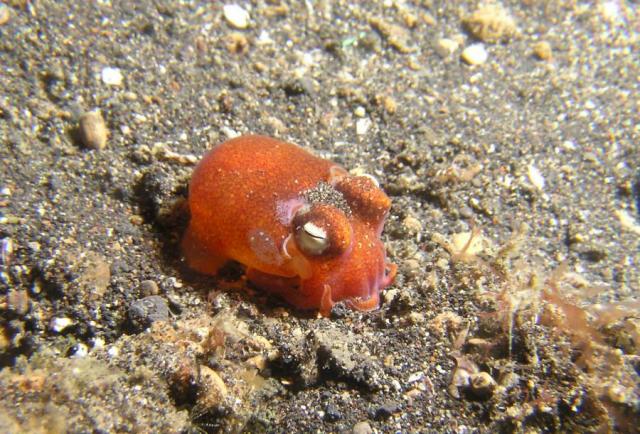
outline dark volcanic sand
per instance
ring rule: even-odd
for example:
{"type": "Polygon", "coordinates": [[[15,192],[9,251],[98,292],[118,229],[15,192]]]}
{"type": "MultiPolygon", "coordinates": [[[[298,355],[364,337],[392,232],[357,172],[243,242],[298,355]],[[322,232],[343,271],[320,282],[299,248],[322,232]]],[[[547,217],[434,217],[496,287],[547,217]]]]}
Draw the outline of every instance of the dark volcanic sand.
{"type": "Polygon", "coordinates": [[[223,15],[222,2],[66,2],[10,0],[0,7],[0,231],[2,240],[0,290],[0,431],[5,432],[443,432],[632,432],[639,424],[639,385],[640,195],[639,12],[635,1],[504,1],[507,18],[478,29],[462,22],[479,8],[475,2],[416,1],[396,2],[262,1],[238,2],[251,15],[247,29],[236,29],[223,15]],[[383,236],[390,259],[400,267],[396,283],[384,294],[381,309],[363,314],[338,307],[329,319],[298,311],[247,286],[240,267],[230,266],[219,279],[196,275],[182,265],[177,242],[185,225],[184,200],[192,165],[206,150],[232,136],[247,133],[267,134],[299,144],[354,171],[375,174],[394,202],[383,236]],[[87,149],[78,128],[81,114],[99,109],[109,132],[104,149],[87,149]],[[485,63],[473,67],[461,60],[462,49],[481,42],[489,55],[485,63]],[[481,232],[470,251],[446,243],[473,228],[481,232]],[[540,40],[549,43],[552,58],[545,55],[540,40]]]}

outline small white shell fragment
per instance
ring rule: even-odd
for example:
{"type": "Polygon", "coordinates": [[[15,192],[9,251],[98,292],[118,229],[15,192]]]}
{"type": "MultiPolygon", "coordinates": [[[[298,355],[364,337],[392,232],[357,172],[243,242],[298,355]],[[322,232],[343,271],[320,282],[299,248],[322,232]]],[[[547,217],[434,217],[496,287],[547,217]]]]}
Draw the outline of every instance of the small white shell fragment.
{"type": "Polygon", "coordinates": [[[624,229],[634,233],[640,236],[640,224],[637,223],[635,218],[625,210],[621,209],[613,211],[619,220],[621,225],[624,229]]]}
{"type": "Polygon", "coordinates": [[[461,56],[463,61],[471,65],[478,65],[482,64],[486,62],[488,58],[488,54],[483,44],[479,43],[471,45],[464,49],[461,56]]]}
{"type": "Polygon", "coordinates": [[[599,3],[597,8],[603,19],[607,21],[612,23],[621,20],[621,14],[620,5],[618,1],[607,1],[599,3]]]}
{"type": "Polygon", "coordinates": [[[123,79],[122,71],[118,68],[112,67],[104,67],[101,72],[101,78],[103,82],[108,85],[117,86],[121,86],[123,79]]]}
{"type": "Polygon", "coordinates": [[[102,114],[98,111],[89,111],[82,115],[79,120],[79,134],[81,141],[85,147],[92,149],[103,149],[106,145],[108,137],[108,131],[102,114]]]}
{"type": "Polygon", "coordinates": [[[230,127],[226,126],[222,126],[221,128],[221,132],[229,139],[235,138],[240,136],[241,134],[237,131],[230,127]]]}
{"type": "Polygon", "coordinates": [[[58,333],[62,332],[64,330],[70,326],[74,324],[74,322],[72,319],[65,317],[54,317],[50,322],[50,328],[53,332],[58,333]]]}
{"type": "Polygon", "coordinates": [[[458,255],[463,254],[468,257],[476,256],[484,251],[487,247],[488,241],[480,234],[475,234],[472,231],[456,233],[451,236],[451,246],[454,254],[458,255]]]}
{"type": "Polygon", "coordinates": [[[105,347],[105,342],[103,338],[101,337],[97,337],[93,340],[93,344],[92,349],[94,350],[101,349],[105,347]]]}
{"type": "Polygon", "coordinates": [[[237,29],[246,29],[249,25],[250,16],[248,12],[240,6],[236,4],[228,4],[223,7],[223,13],[224,17],[229,24],[237,29]]]}
{"type": "Polygon", "coordinates": [[[527,175],[529,180],[534,187],[540,191],[543,191],[545,184],[545,180],[543,176],[539,170],[532,164],[530,164],[527,169],[527,175]]]}
{"type": "Polygon", "coordinates": [[[0,264],[8,265],[11,261],[12,256],[14,251],[14,246],[12,238],[3,238],[0,242],[0,264]]]}
{"type": "Polygon", "coordinates": [[[419,371],[410,375],[407,380],[407,383],[412,383],[414,382],[423,380],[425,376],[424,372],[420,371],[419,371]]]}
{"type": "Polygon", "coordinates": [[[435,44],[435,50],[440,57],[444,58],[448,57],[454,53],[458,49],[459,45],[455,40],[447,38],[442,38],[437,40],[435,44]]]}
{"type": "Polygon", "coordinates": [[[370,128],[372,124],[372,121],[368,118],[360,118],[356,123],[356,134],[359,135],[363,135],[367,133],[370,128]]]}
{"type": "Polygon", "coordinates": [[[116,357],[119,355],[120,351],[119,347],[118,347],[114,345],[107,350],[107,354],[111,357],[116,357]]]}
{"type": "Polygon", "coordinates": [[[8,6],[4,4],[0,4],[0,26],[1,26],[7,23],[10,19],[11,18],[11,14],[10,10],[8,6]]]}

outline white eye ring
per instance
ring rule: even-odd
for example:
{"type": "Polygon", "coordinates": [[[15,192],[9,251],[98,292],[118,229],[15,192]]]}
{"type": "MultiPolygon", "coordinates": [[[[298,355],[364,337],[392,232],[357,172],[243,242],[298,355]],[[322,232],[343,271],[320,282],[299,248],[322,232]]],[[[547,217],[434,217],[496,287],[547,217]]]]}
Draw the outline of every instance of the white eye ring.
{"type": "Polygon", "coordinates": [[[312,222],[307,222],[296,231],[296,239],[298,245],[302,251],[310,255],[321,255],[329,246],[329,240],[326,231],[312,222]]]}

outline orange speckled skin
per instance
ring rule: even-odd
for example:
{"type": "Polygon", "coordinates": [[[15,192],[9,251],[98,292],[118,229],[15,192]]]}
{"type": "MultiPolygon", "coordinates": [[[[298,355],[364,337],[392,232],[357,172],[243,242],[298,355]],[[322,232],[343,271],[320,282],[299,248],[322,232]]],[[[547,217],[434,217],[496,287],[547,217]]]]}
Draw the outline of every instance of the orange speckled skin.
{"type": "Polygon", "coordinates": [[[335,302],[344,301],[354,309],[369,310],[378,308],[380,291],[393,282],[396,266],[386,262],[384,247],[379,238],[390,206],[390,199],[368,177],[353,177],[335,163],[312,155],[298,146],[263,136],[242,136],[218,145],[205,155],[193,172],[189,193],[190,222],[182,242],[183,253],[189,266],[199,272],[213,275],[230,258],[247,266],[247,275],[257,286],[280,296],[297,307],[305,309],[318,309],[326,316],[335,302]],[[318,255],[304,254],[296,244],[294,216],[303,207],[310,209],[309,216],[318,213],[328,217],[326,228],[329,233],[342,234],[337,251],[318,255]],[[310,203],[304,193],[317,187],[322,181],[330,185],[346,200],[347,207],[338,208],[331,203],[310,203]]]}

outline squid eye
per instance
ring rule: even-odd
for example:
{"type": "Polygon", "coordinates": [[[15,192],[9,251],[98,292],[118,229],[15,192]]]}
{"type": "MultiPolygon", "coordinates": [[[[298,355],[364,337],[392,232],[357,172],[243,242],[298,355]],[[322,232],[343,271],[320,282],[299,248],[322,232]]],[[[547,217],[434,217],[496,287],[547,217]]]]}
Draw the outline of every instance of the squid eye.
{"type": "Polygon", "coordinates": [[[312,222],[308,222],[297,228],[295,234],[297,243],[300,249],[306,254],[314,256],[320,255],[326,251],[330,244],[326,231],[312,222]]]}
{"type": "Polygon", "coordinates": [[[352,233],[351,225],[345,213],[334,206],[323,204],[315,204],[308,208],[299,210],[292,220],[292,232],[297,246],[304,255],[325,258],[330,258],[344,253],[351,247],[352,233]]]}

